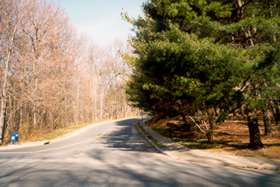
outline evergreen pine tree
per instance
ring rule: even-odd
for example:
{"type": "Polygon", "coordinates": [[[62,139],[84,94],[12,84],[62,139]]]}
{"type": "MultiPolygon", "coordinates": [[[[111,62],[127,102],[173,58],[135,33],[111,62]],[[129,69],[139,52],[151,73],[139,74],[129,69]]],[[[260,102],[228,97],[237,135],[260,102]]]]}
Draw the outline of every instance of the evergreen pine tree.
{"type": "Polygon", "coordinates": [[[259,100],[264,100],[264,95],[258,80],[269,81],[261,72],[269,68],[265,61],[267,55],[274,50],[279,39],[280,21],[278,15],[280,4],[277,0],[271,1],[255,0],[156,0],[151,0],[144,4],[144,16],[130,22],[135,26],[136,36],[132,38],[131,43],[135,50],[135,56],[133,60],[134,68],[134,74],[127,90],[130,99],[136,106],[158,115],[181,115],[184,120],[186,116],[200,115],[200,120],[206,121],[209,127],[205,132],[209,142],[213,142],[213,130],[216,124],[224,120],[227,115],[244,104],[247,113],[250,136],[250,146],[254,148],[262,147],[258,126],[257,113],[259,100]],[[258,68],[259,64],[263,64],[262,68],[258,68]]]}

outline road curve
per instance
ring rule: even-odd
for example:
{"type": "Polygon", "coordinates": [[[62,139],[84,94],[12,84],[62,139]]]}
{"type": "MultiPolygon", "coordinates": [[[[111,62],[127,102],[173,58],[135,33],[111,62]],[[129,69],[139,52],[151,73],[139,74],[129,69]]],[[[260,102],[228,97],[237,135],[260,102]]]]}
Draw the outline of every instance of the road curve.
{"type": "Polygon", "coordinates": [[[171,187],[182,186],[267,186],[271,187],[280,185],[279,173],[271,171],[263,172],[244,170],[240,170],[232,168],[215,165],[202,166],[196,163],[176,161],[166,156],[156,152],[137,132],[134,126],[138,119],[129,119],[119,121],[93,125],[78,133],[50,144],[23,148],[0,150],[0,187],[48,187],[55,186],[59,187],[96,186],[117,186],[124,187],[129,186],[162,187],[169,186],[171,187]]]}

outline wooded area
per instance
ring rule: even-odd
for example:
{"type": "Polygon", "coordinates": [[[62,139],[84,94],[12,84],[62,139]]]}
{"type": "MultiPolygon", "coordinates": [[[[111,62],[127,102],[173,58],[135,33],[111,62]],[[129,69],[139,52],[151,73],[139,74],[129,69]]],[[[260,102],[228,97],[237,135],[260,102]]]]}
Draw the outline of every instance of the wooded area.
{"type": "Polygon", "coordinates": [[[210,143],[214,142],[213,130],[221,123],[230,117],[239,119],[246,120],[249,130],[250,148],[259,148],[263,147],[260,136],[259,121],[263,120],[266,135],[270,135],[272,131],[271,124],[279,124],[280,114],[280,63],[280,47],[279,42],[280,32],[280,0],[274,0],[148,0],[144,6],[144,16],[136,19],[126,18],[134,27],[136,34],[130,41],[135,50],[133,55],[126,59],[135,69],[127,90],[130,99],[136,107],[140,107],[158,118],[181,116],[181,120],[191,129],[203,133],[210,143]]]}
{"type": "Polygon", "coordinates": [[[5,143],[10,132],[15,130],[28,133],[33,129],[46,128],[54,129],[84,122],[90,122],[105,119],[112,119],[125,117],[134,113],[134,109],[128,106],[124,86],[130,71],[128,66],[121,61],[120,53],[127,50],[127,47],[121,44],[117,44],[110,49],[105,50],[96,48],[91,42],[86,42],[87,38],[83,38],[76,33],[64,12],[54,5],[50,4],[43,0],[0,0],[0,81],[1,93],[0,116],[0,135],[1,143],[5,143]]]}

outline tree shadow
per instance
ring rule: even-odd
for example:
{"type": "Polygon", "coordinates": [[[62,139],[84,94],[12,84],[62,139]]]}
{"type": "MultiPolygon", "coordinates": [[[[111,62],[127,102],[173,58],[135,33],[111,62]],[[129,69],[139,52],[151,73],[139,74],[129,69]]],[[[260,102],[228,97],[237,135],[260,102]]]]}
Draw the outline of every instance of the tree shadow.
{"type": "Polygon", "coordinates": [[[106,160],[102,159],[104,167],[100,167],[93,165],[90,163],[77,163],[73,162],[65,163],[60,162],[56,163],[41,163],[37,162],[33,163],[27,167],[17,168],[12,169],[10,168],[8,172],[0,171],[0,186],[36,186],[41,187],[58,186],[62,187],[65,186],[69,187],[74,186],[102,186],[106,187],[113,186],[126,186],[157,187],[202,186],[269,186],[273,187],[279,184],[278,173],[265,174],[258,172],[254,175],[249,171],[240,171],[240,173],[234,172],[228,167],[223,168],[222,172],[217,168],[203,167],[197,166],[196,168],[192,168],[187,165],[183,167],[171,162],[167,162],[160,160],[146,160],[136,159],[137,165],[143,167],[140,169],[130,168],[126,163],[131,163],[131,160],[123,160],[123,165],[115,165],[110,163],[106,160]]]}
{"type": "Polygon", "coordinates": [[[106,147],[119,150],[126,151],[132,151],[141,152],[154,153],[158,152],[154,149],[155,148],[148,143],[147,143],[145,139],[138,133],[135,127],[136,124],[141,122],[141,120],[137,119],[128,119],[130,120],[125,120],[116,122],[117,130],[113,131],[113,132],[102,137],[104,143],[106,147]]]}
{"type": "Polygon", "coordinates": [[[41,187],[58,186],[65,186],[69,187],[74,186],[125,186],[154,187],[203,186],[278,186],[279,182],[279,173],[266,173],[238,170],[228,167],[209,167],[193,163],[180,162],[169,158],[156,152],[138,133],[132,125],[140,121],[135,120],[124,120],[116,123],[116,129],[111,133],[101,137],[100,142],[101,146],[92,145],[85,151],[85,155],[76,158],[69,156],[62,158],[40,160],[39,158],[30,164],[26,164],[19,157],[12,162],[6,162],[2,161],[0,164],[0,186],[37,186],[41,187]]]}
{"type": "Polygon", "coordinates": [[[201,150],[205,149],[222,148],[232,148],[241,150],[244,149],[248,149],[248,144],[246,143],[236,142],[220,140],[217,140],[210,144],[206,141],[208,140],[194,141],[189,140],[189,141],[181,143],[188,148],[193,149],[201,149],[201,150]]]}

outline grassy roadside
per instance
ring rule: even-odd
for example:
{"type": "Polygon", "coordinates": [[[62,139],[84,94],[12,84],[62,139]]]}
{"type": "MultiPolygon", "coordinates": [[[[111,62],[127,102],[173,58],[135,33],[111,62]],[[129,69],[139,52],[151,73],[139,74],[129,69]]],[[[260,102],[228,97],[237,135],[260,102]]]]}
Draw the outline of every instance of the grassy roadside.
{"type": "MultiPolygon", "coordinates": [[[[191,149],[201,149],[206,150],[212,152],[216,152],[228,154],[233,155],[255,157],[260,157],[272,159],[280,159],[280,131],[278,127],[274,127],[273,135],[268,137],[262,135],[262,141],[265,146],[263,149],[257,150],[252,150],[247,148],[248,142],[248,130],[246,124],[231,122],[227,122],[221,125],[215,130],[214,134],[215,134],[214,138],[215,144],[208,144],[205,138],[194,133],[182,130],[177,120],[171,119],[164,119],[149,124],[150,128],[162,135],[171,139],[179,144],[191,149]]],[[[264,130],[261,126],[261,133],[264,134],[264,130]]]]}
{"type": "MultiPolygon", "coordinates": [[[[80,129],[93,124],[108,121],[112,121],[110,120],[99,120],[92,122],[75,124],[60,128],[54,129],[32,129],[28,131],[26,129],[28,128],[22,128],[19,133],[20,133],[20,144],[24,143],[40,141],[51,140],[61,137],[65,135],[73,132],[80,129]]],[[[5,145],[4,143],[3,147],[5,145]]]]}
{"type": "Polygon", "coordinates": [[[28,132],[24,131],[25,129],[20,130],[20,143],[32,142],[48,140],[52,140],[60,137],[69,133],[71,133],[77,130],[90,125],[97,123],[105,122],[109,122],[117,120],[121,120],[129,118],[134,118],[138,116],[129,116],[131,117],[117,119],[107,120],[98,120],[91,122],[76,124],[70,125],[66,127],[62,128],[52,129],[35,129],[31,130],[28,132]]]}
{"type": "Polygon", "coordinates": [[[67,127],[55,129],[54,130],[50,129],[34,129],[32,130],[28,133],[19,133],[21,134],[20,139],[20,143],[31,142],[47,140],[51,140],[62,136],[66,134],[70,133],[94,123],[82,123],[80,124],[67,126],[67,127]]]}

